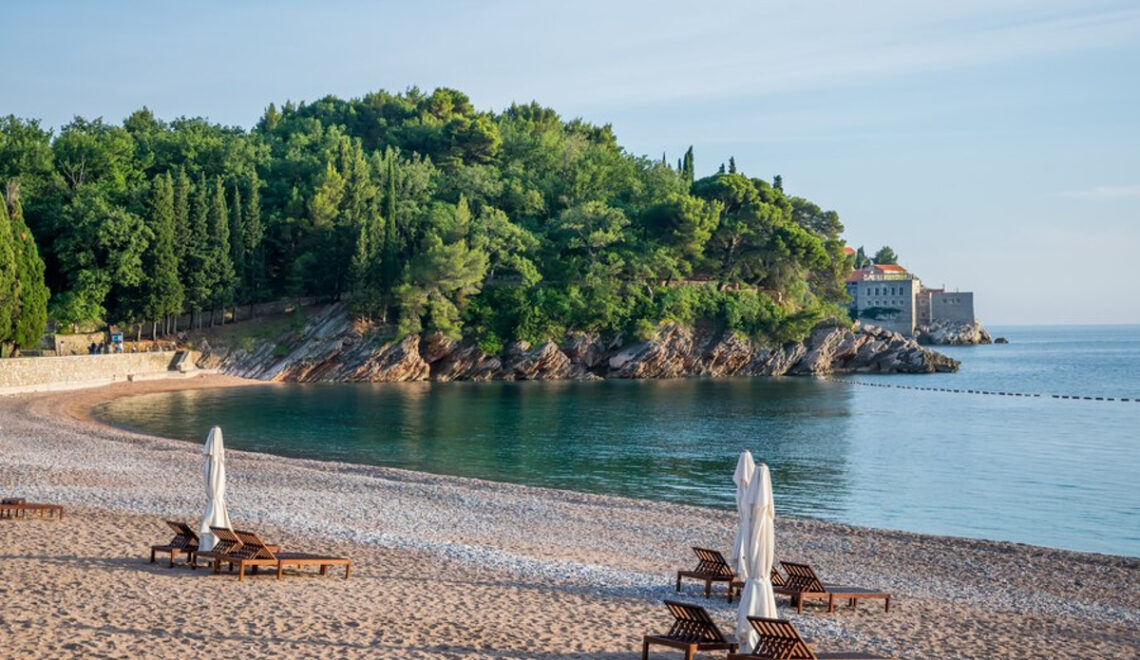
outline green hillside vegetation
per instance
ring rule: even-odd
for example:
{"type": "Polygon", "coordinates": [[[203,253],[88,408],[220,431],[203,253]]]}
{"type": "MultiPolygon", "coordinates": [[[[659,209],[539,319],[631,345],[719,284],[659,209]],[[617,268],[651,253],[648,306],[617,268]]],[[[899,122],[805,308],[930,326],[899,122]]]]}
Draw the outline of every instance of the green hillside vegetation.
{"type": "Polygon", "coordinates": [[[695,180],[692,148],[674,163],[632,155],[621,148],[610,127],[569,120],[532,102],[497,113],[477,111],[463,93],[445,88],[427,94],[413,88],[402,95],[379,92],[348,101],[330,97],[308,104],[270,105],[252,131],[217,125],[196,117],[161,121],[144,107],[118,126],[78,117],[55,133],[28,119],[0,119],[0,181],[16,181],[22,191],[23,217],[39,244],[51,297],[50,314],[61,322],[139,324],[155,335],[174,331],[172,320],[185,309],[195,313],[195,326],[215,322],[217,310],[291,295],[346,301],[355,315],[392,327],[398,335],[430,330],[474,339],[493,352],[513,338],[536,342],[559,338],[571,330],[648,335],[662,321],[718,323],[725,329],[773,341],[798,339],[823,317],[843,318],[844,278],[853,264],[844,254],[838,215],[786,193],[778,176],[772,183],[737,172],[735,162],[711,176],[695,180]]]}

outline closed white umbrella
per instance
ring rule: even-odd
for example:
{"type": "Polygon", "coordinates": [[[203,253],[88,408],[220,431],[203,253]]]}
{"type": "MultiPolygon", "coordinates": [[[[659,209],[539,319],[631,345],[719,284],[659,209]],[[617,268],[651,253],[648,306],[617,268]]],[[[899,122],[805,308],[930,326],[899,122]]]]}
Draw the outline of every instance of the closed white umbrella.
{"type": "Polygon", "coordinates": [[[746,515],[747,511],[745,504],[746,494],[755,469],[755,463],[750,451],[744,450],[740,454],[733,478],[736,488],[736,501],[738,514],[740,518],[730,555],[730,564],[740,579],[744,579],[746,570],[743,562],[744,550],[748,526],[746,515]]]}
{"type": "Polygon", "coordinates": [[[204,472],[207,500],[207,505],[199,527],[199,549],[203,551],[213,549],[216,539],[210,530],[210,526],[230,528],[231,525],[225,502],[225,453],[222,432],[219,426],[214,426],[210,431],[202,452],[206,457],[204,472]]]}
{"type": "Polygon", "coordinates": [[[746,578],[738,609],[737,632],[738,641],[743,652],[750,652],[757,642],[757,636],[746,618],[750,616],[776,618],[777,612],[770,575],[774,560],[774,526],[775,512],[768,465],[762,463],[757,466],[747,492],[745,505],[748,512],[749,527],[745,542],[743,563],[745,567],[746,578]]]}

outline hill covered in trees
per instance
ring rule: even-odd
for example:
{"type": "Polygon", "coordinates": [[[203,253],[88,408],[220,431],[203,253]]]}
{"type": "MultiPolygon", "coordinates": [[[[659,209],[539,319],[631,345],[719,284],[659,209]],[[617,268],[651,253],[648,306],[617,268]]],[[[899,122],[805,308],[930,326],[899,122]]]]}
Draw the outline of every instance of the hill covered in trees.
{"type": "Polygon", "coordinates": [[[538,343],[575,330],[646,335],[664,319],[690,325],[700,320],[767,341],[800,339],[824,316],[842,317],[843,279],[850,271],[837,214],[784,192],[778,176],[772,183],[737,172],[734,161],[712,176],[696,179],[692,149],[675,162],[632,155],[621,148],[610,127],[569,120],[538,104],[514,105],[499,113],[478,111],[458,90],[410,91],[400,94],[377,92],[352,101],[328,97],[312,103],[270,105],[253,130],[221,126],[196,117],[161,121],[144,107],[118,125],[78,117],[54,134],[32,119],[0,119],[0,180],[19,186],[22,219],[40,246],[52,317],[64,323],[143,324],[149,334],[173,331],[171,319],[188,309],[201,321],[230,306],[294,295],[346,301],[353,313],[393,328],[398,336],[427,330],[472,339],[491,353],[513,338],[538,343]]]}

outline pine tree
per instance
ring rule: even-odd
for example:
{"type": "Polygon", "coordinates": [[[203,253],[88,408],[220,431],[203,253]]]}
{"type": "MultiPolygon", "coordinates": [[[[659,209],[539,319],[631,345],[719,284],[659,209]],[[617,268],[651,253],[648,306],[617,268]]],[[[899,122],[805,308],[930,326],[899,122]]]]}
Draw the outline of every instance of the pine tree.
{"type": "Polygon", "coordinates": [[[208,224],[209,239],[208,250],[211,260],[210,266],[211,272],[210,280],[212,285],[211,312],[211,325],[214,319],[213,311],[220,307],[223,311],[222,321],[224,325],[224,309],[232,302],[234,293],[234,270],[230,255],[230,237],[229,226],[230,218],[226,204],[224,184],[221,178],[217,176],[213,189],[212,200],[209,207],[208,224]]]}
{"type": "Polygon", "coordinates": [[[264,230],[261,220],[260,197],[260,182],[256,169],[252,172],[249,184],[249,192],[244,219],[246,226],[244,238],[245,242],[247,280],[246,284],[248,297],[251,307],[251,319],[255,303],[260,300],[261,291],[265,281],[265,267],[263,246],[264,230]]]}
{"type": "Polygon", "coordinates": [[[183,286],[179,278],[178,260],[175,251],[174,231],[175,207],[175,195],[171,175],[167,173],[163,175],[156,175],[152,183],[148,220],[154,239],[144,256],[144,267],[146,275],[144,285],[144,316],[152,322],[151,338],[156,338],[158,320],[181,313],[184,294],[183,286]]]}
{"type": "Polygon", "coordinates": [[[728,173],[733,174],[737,173],[736,163],[734,157],[730,156],[729,162],[728,173]]]}
{"type": "Polygon", "coordinates": [[[245,229],[242,215],[243,211],[241,195],[239,186],[235,186],[233,192],[233,200],[230,210],[230,255],[233,268],[233,278],[234,302],[247,296],[245,284],[247,280],[246,265],[246,248],[244,235],[245,229]]]}

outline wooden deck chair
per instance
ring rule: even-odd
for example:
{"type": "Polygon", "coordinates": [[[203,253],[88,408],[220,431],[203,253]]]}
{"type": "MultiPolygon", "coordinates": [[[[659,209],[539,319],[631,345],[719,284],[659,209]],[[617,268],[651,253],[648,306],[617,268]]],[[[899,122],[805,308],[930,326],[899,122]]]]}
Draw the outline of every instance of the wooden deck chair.
{"type": "Polygon", "coordinates": [[[45,516],[63,518],[64,514],[64,507],[58,504],[36,503],[28,502],[23,498],[12,497],[0,499],[0,518],[28,518],[30,512],[38,512],[41,519],[45,516]]]}
{"type": "Polygon", "coordinates": [[[168,520],[164,522],[175,532],[175,536],[166,545],[151,545],[150,563],[156,563],[156,553],[170,553],[169,567],[173,568],[178,554],[182,553],[187,555],[187,563],[191,565],[195,564],[194,556],[198,549],[198,538],[196,534],[186,523],[168,520]]]}
{"type": "Polygon", "coordinates": [[[758,636],[758,641],[750,653],[744,654],[730,653],[727,660],[889,660],[882,656],[859,652],[845,652],[815,653],[811,645],[802,638],[792,623],[786,620],[755,617],[751,617],[747,619],[758,636]]]}
{"type": "Polygon", "coordinates": [[[221,560],[237,567],[239,581],[243,580],[246,567],[256,570],[260,566],[275,566],[277,570],[277,579],[281,579],[285,566],[297,566],[314,565],[319,566],[321,575],[327,575],[329,566],[338,565],[345,565],[345,579],[350,578],[351,562],[349,558],[297,553],[281,553],[280,549],[266,544],[253,532],[235,530],[234,533],[241,542],[240,546],[226,554],[221,560]]]}
{"type": "Polygon", "coordinates": [[[674,618],[674,623],[668,632],[662,635],[647,635],[643,636],[642,660],[648,660],[650,645],[660,645],[683,650],[685,654],[685,660],[691,660],[697,651],[726,650],[734,652],[738,645],[726,638],[703,607],[665,599],[664,603],[674,618]]]}
{"type": "Polygon", "coordinates": [[[680,592],[683,577],[704,581],[706,598],[711,597],[711,587],[714,582],[725,582],[729,586],[728,599],[731,603],[733,596],[733,582],[736,578],[735,572],[719,551],[700,547],[691,547],[698,559],[698,564],[694,569],[677,571],[676,581],[676,591],[680,592]]]}
{"type": "Polygon", "coordinates": [[[216,541],[212,549],[208,551],[199,551],[195,553],[191,564],[192,568],[197,568],[197,559],[204,558],[210,560],[209,564],[213,566],[215,574],[220,572],[221,560],[234,550],[241,546],[242,542],[230,529],[210,526],[210,530],[216,541]]]}
{"type": "Polygon", "coordinates": [[[797,609],[798,613],[802,613],[804,599],[828,599],[828,612],[834,612],[835,600],[849,600],[850,607],[854,608],[859,599],[883,599],[885,603],[885,611],[890,612],[891,593],[866,588],[823,583],[809,565],[783,561],[780,563],[787,574],[785,586],[774,588],[775,593],[790,596],[797,609]]]}

